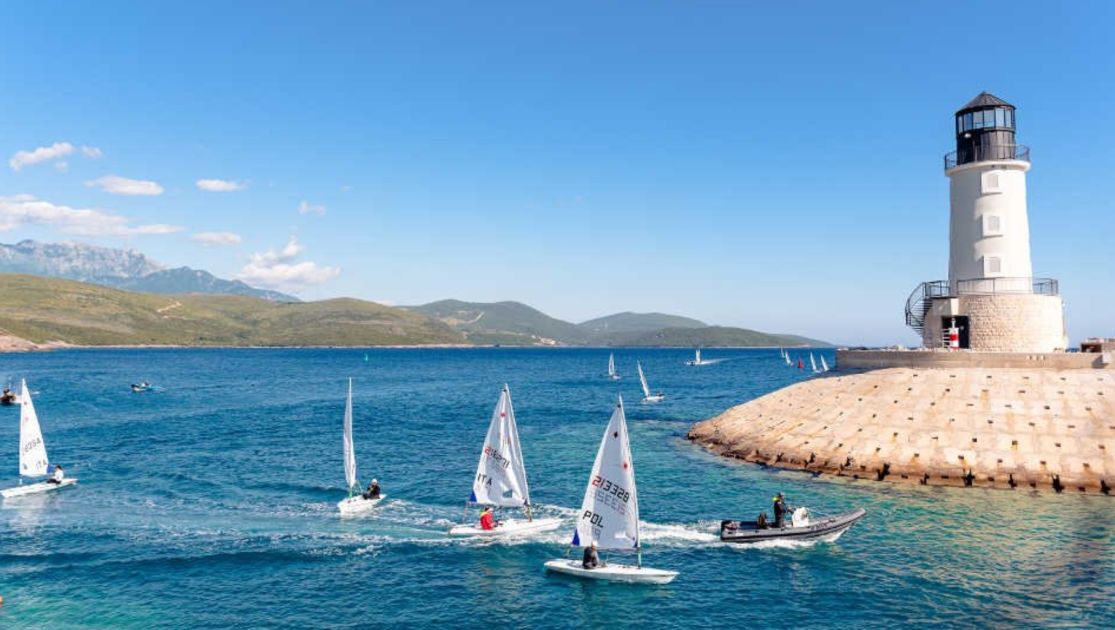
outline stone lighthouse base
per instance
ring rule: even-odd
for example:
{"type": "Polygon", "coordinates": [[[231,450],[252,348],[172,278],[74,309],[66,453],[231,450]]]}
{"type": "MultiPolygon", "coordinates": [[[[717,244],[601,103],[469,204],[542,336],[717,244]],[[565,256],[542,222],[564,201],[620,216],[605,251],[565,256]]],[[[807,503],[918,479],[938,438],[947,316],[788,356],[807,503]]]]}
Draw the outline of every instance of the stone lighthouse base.
{"type": "Polygon", "coordinates": [[[1115,371],[1104,369],[950,367],[937,369],[899,368],[831,373],[799,383],[738,406],[690,428],[689,438],[720,454],[762,464],[854,477],[927,484],[1109,493],[1115,482],[1115,371]]]}

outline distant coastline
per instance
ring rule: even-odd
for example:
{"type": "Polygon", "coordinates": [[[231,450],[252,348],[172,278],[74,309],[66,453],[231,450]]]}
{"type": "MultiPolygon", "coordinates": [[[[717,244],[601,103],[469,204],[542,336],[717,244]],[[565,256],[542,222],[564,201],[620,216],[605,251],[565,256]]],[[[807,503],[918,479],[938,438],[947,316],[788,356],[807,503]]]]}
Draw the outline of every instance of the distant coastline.
{"type": "Polygon", "coordinates": [[[352,298],[336,298],[313,302],[282,303],[249,296],[196,293],[170,294],[127,291],[91,283],[24,274],[0,273],[0,352],[21,352],[73,347],[277,347],[342,348],[379,347],[733,347],[832,347],[836,344],[798,335],[769,333],[743,328],[709,325],[701,321],[662,313],[618,313],[577,324],[555,318],[519,302],[474,303],[448,300],[415,307],[394,307],[352,298]]]}
{"type": "MultiPolygon", "coordinates": [[[[139,349],[204,349],[223,350],[246,349],[346,349],[354,350],[403,349],[530,349],[552,350],[580,349],[615,350],[653,349],[692,350],[692,346],[661,346],[643,345],[621,346],[567,345],[464,344],[395,344],[373,345],[230,345],[170,344],[105,344],[101,345],[73,344],[62,342],[33,343],[16,337],[0,335],[0,353],[47,352],[62,350],[139,349]]],[[[834,345],[813,345],[809,346],[706,346],[705,349],[744,350],[773,350],[781,347],[796,349],[826,349],[838,347],[834,345]]]]}

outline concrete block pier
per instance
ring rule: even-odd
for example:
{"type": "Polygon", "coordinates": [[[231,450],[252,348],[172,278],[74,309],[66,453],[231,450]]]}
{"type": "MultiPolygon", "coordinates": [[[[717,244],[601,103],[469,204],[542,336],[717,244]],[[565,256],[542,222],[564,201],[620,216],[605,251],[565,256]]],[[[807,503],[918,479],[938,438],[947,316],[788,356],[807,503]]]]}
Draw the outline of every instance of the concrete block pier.
{"type": "Polygon", "coordinates": [[[1046,491],[1110,493],[1115,483],[1115,370],[952,366],[930,369],[901,367],[867,370],[841,370],[801,382],[736,407],[692,427],[689,438],[720,454],[760,464],[868,479],[940,485],[1030,489],[1046,491]]]}

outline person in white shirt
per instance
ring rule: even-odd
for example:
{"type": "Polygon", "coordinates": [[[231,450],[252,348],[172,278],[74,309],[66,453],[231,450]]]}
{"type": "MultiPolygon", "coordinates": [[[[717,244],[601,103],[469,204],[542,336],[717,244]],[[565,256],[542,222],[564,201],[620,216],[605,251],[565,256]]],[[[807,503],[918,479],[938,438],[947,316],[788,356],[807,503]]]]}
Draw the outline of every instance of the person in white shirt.
{"type": "Polygon", "coordinates": [[[51,477],[47,481],[48,483],[57,484],[61,484],[64,478],[64,474],[63,470],[61,466],[56,464],[54,467],[54,471],[51,477]]]}

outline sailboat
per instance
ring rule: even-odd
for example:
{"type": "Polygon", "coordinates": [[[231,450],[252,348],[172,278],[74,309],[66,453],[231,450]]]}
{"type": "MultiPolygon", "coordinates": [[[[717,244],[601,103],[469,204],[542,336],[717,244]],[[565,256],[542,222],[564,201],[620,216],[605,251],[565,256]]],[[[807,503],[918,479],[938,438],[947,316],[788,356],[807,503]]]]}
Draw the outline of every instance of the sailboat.
{"type": "Polygon", "coordinates": [[[586,489],[580,513],[571,543],[573,547],[586,547],[595,543],[599,550],[632,550],[636,551],[637,565],[607,564],[586,570],[580,559],[554,559],[544,563],[547,570],[579,577],[623,582],[665,584],[675,579],[679,572],[642,567],[641,555],[638,502],[633,464],[622,398],[620,397],[601,441],[586,489]]]}
{"type": "Polygon", "coordinates": [[[821,371],[822,373],[827,372],[830,370],[829,366],[828,366],[824,356],[825,355],[821,354],[821,371]]]}
{"type": "Polygon", "coordinates": [[[788,351],[785,351],[783,355],[784,360],[787,366],[793,366],[793,363],[791,359],[790,355],[788,351]]]}
{"type": "Polygon", "coordinates": [[[493,413],[481,454],[471,494],[466,505],[479,505],[523,508],[527,519],[511,519],[500,521],[498,526],[493,529],[485,530],[476,524],[458,525],[451,528],[449,534],[455,536],[498,536],[549,531],[558,528],[561,522],[559,518],[533,518],[525,469],[509,388],[505,384],[493,413]]]}
{"type": "Polygon", "coordinates": [[[336,504],[342,515],[349,515],[358,514],[369,510],[377,505],[386,497],[381,494],[378,498],[366,499],[359,492],[353,437],[352,378],[348,382],[348,390],[345,408],[343,426],[343,445],[345,474],[349,497],[336,504]]]}
{"type": "Polygon", "coordinates": [[[21,477],[21,485],[0,491],[0,494],[4,499],[56,490],[78,483],[76,478],[64,478],[59,484],[43,481],[22,486],[22,477],[42,477],[48,474],[48,457],[39,422],[32,400],[31,393],[27,387],[25,380],[21,380],[21,389],[20,404],[21,408],[20,429],[19,473],[21,477]]]}
{"type": "Polygon", "coordinates": [[[654,403],[661,402],[665,397],[663,393],[652,394],[648,385],[647,380],[639,362],[637,362],[637,369],[642,389],[644,394],[643,403],[654,403]]]}
{"type": "Polygon", "coordinates": [[[703,361],[701,357],[701,348],[699,347],[695,349],[695,359],[688,361],[686,361],[686,365],[693,366],[697,366],[706,365],[715,361],[703,361]]]}
{"type": "Polygon", "coordinates": [[[614,353],[610,353],[609,357],[608,366],[608,377],[612,380],[618,380],[622,377],[617,373],[615,366],[614,357],[614,353]]]}

